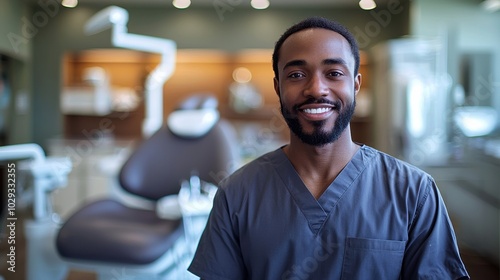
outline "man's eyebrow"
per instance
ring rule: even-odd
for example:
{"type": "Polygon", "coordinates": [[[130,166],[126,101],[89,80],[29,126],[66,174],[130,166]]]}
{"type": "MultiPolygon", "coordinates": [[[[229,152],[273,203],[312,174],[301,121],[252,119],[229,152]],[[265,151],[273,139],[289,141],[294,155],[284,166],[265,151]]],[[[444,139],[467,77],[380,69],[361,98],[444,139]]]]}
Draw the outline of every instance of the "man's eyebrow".
{"type": "MultiPolygon", "coordinates": [[[[347,65],[347,63],[344,59],[340,58],[330,58],[323,60],[322,64],[327,65],[347,65]]],[[[288,62],[284,65],[283,69],[294,66],[303,66],[307,64],[305,60],[293,60],[288,62]]]]}
{"type": "Polygon", "coordinates": [[[306,64],[305,60],[293,60],[288,62],[284,65],[283,69],[285,69],[289,67],[296,66],[301,66],[306,65],[306,64]]]}
{"type": "Polygon", "coordinates": [[[323,60],[323,64],[328,65],[334,65],[338,64],[343,65],[347,65],[347,63],[344,59],[340,58],[329,58],[331,59],[327,59],[323,60]]]}

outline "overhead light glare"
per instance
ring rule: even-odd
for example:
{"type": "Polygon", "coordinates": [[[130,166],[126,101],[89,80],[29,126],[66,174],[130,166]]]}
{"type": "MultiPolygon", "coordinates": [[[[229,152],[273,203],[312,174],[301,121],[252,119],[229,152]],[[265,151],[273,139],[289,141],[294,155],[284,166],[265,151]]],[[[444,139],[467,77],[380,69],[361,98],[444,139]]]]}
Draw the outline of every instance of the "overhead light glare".
{"type": "Polygon", "coordinates": [[[494,12],[500,10],[500,0],[486,0],[481,3],[481,4],[484,9],[489,12],[494,12]]]}
{"type": "Polygon", "coordinates": [[[371,10],[375,8],[376,6],[376,4],[374,0],[360,0],[359,5],[363,10],[371,10]]]}
{"type": "Polygon", "coordinates": [[[184,9],[188,8],[191,4],[191,1],[189,0],[173,0],[172,5],[173,3],[173,6],[179,9],[184,9]]]}
{"type": "Polygon", "coordinates": [[[255,9],[265,9],[269,7],[270,6],[270,2],[267,0],[252,0],[251,2],[251,6],[255,9]]]}
{"type": "Polygon", "coordinates": [[[62,0],[61,5],[68,8],[73,8],[77,6],[78,4],[78,0],[62,0]]]}

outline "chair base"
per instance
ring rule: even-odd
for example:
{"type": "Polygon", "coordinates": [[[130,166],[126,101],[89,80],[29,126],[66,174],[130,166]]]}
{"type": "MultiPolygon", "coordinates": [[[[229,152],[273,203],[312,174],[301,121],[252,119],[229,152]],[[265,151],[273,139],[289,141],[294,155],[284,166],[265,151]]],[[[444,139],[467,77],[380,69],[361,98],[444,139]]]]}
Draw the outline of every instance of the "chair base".
{"type": "Polygon", "coordinates": [[[169,251],[153,263],[145,265],[138,265],[101,263],[87,262],[61,258],[57,251],[55,241],[60,225],[49,219],[40,221],[29,220],[25,222],[24,228],[27,241],[27,280],[49,279],[58,280],[62,280],[66,279],[68,273],[71,268],[80,270],[97,272],[98,280],[124,280],[128,279],[141,280],[188,280],[199,279],[186,270],[192,258],[189,248],[184,237],[180,237],[169,251]]]}
{"type": "Polygon", "coordinates": [[[59,225],[49,219],[43,220],[29,220],[25,221],[24,229],[27,243],[26,253],[27,259],[26,274],[28,280],[47,279],[64,279],[68,272],[68,267],[59,256],[56,250],[55,243],[55,238],[59,229],[59,225]]]}

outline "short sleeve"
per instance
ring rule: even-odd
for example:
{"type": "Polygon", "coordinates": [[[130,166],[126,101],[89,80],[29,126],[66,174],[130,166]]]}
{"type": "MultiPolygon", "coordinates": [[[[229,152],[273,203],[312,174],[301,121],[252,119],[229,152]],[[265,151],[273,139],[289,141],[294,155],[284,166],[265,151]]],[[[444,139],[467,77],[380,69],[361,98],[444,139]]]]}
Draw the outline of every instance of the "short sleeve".
{"type": "Polygon", "coordinates": [[[193,260],[188,270],[203,279],[218,279],[222,280],[245,279],[246,271],[241,255],[238,235],[233,225],[226,195],[223,189],[220,187],[214,199],[214,204],[204,231],[201,238],[193,260]]]}
{"type": "Polygon", "coordinates": [[[470,279],[460,256],[455,234],[443,201],[435,183],[432,178],[428,178],[422,187],[418,197],[418,203],[416,211],[409,230],[409,237],[406,248],[402,271],[402,279],[470,279]]]}

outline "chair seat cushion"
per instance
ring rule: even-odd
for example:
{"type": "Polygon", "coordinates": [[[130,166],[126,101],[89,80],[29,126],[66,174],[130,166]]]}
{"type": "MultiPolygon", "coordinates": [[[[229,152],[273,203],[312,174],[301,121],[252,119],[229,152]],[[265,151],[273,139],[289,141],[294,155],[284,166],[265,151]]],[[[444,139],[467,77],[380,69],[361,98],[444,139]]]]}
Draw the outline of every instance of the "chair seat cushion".
{"type": "Polygon", "coordinates": [[[69,218],[61,228],[58,234],[56,244],[60,255],[66,258],[93,261],[143,265],[154,262],[173,246],[174,242],[183,234],[183,228],[181,220],[167,220],[158,218],[155,211],[129,208],[114,200],[101,200],[92,203],[79,210],[69,218]]]}

